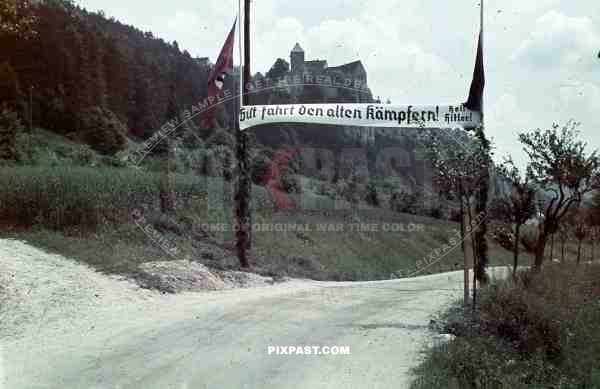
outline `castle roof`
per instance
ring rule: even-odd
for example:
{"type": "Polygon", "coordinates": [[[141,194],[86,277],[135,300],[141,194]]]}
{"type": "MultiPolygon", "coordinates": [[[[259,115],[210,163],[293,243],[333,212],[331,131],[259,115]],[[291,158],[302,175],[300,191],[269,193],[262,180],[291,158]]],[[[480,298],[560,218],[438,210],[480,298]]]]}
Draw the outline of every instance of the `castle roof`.
{"type": "Polygon", "coordinates": [[[333,67],[329,67],[328,70],[332,70],[349,71],[353,72],[357,70],[361,71],[366,73],[365,69],[361,61],[357,60],[349,63],[338,66],[333,67]]]}
{"type": "Polygon", "coordinates": [[[309,61],[305,61],[305,65],[310,66],[312,65],[315,66],[327,67],[327,61],[325,60],[311,60],[309,61]]]}
{"type": "Polygon", "coordinates": [[[291,52],[294,53],[303,53],[304,51],[299,44],[300,43],[296,43],[294,47],[291,52]]]}

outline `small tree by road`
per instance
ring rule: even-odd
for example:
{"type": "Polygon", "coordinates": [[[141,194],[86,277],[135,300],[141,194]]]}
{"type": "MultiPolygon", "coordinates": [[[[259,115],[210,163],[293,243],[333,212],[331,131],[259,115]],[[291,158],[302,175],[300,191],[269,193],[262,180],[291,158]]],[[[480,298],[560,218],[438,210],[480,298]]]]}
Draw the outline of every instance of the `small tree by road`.
{"type": "Polygon", "coordinates": [[[544,252],[548,238],[557,231],[559,224],[571,207],[577,206],[581,203],[583,196],[600,187],[600,160],[595,150],[590,153],[586,151],[587,144],[579,139],[578,123],[571,121],[563,126],[553,125],[551,129],[545,130],[538,129],[532,132],[519,134],[519,138],[530,160],[528,172],[528,177],[540,192],[540,204],[542,208],[542,212],[535,252],[535,269],[540,270],[543,264],[544,252]]]}
{"type": "Polygon", "coordinates": [[[535,214],[535,190],[530,181],[531,174],[522,175],[511,159],[509,159],[498,169],[501,176],[507,179],[511,182],[511,191],[508,199],[500,199],[495,202],[495,208],[497,216],[514,225],[513,260],[513,277],[515,277],[518,265],[519,250],[520,242],[520,231],[523,224],[535,214]]]}

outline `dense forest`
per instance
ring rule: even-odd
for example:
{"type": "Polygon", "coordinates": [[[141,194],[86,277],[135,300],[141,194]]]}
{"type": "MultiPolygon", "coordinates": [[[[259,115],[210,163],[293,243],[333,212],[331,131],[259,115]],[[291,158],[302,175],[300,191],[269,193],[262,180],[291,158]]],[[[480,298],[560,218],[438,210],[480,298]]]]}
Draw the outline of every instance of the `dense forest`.
{"type": "MultiPolygon", "coordinates": [[[[111,153],[124,147],[126,136],[143,139],[149,136],[167,120],[173,118],[187,106],[206,98],[209,64],[191,57],[187,51],[180,51],[177,42],[169,43],[146,32],[121,23],[113,18],[107,19],[102,12],[90,12],[67,0],[46,0],[34,3],[24,0],[3,2],[2,16],[7,22],[2,28],[0,39],[0,81],[2,85],[2,104],[10,106],[20,114],[23,123],[28,123],[31,108],[33,124],[61,134],[76,136],[101,152],[111,153]],[[103,133],[86,133],[86,128],[91,128],[97,121],[104,121],[103,133]],[[17,24],[26,31],[15,31],[17,24]]],[[[220,121],[228,117],[221,112],[220,121]]],[[[200,125],[200,120],[189,126],[200,125]]]]}

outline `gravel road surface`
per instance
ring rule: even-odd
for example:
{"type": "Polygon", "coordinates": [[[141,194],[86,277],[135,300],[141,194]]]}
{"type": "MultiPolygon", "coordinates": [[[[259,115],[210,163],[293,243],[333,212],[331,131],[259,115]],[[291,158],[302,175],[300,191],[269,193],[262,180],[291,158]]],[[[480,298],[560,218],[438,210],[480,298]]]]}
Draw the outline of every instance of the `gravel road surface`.
{"type": "Polygon", "coordinates": [[[155,388],[159,389],[232,388],[407,388],[411,380],[410,369],[418,363],[423,349],[434,335],[428,328],[429,320],[452,301],[461,297],[462,271],[373,284],[322,282],[294,280],[278,286],[166,295],[140,288],[131,282],[100,274],[70,259],[48,253],[15,240],[0,240],[0,369],[0,389],[70,388],[93,389],[155,388]],[[349,347],[349,355],[312,354],[268,354],[269,347],[349,347]]]}

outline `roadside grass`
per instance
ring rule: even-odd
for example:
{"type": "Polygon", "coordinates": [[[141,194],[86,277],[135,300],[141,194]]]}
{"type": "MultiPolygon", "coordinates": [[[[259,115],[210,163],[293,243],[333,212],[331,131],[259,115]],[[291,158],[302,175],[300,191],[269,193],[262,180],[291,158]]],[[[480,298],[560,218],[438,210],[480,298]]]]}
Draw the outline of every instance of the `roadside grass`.
{"type": "MultiPolygon", "coordinates": [[[[321,269],[323,275],[329,275],[326,279],[345,280],[380,280],[405,277],[417,272],[415,276],[462,269],[463,259],[460,245],[451,246],[449,241],[460,227],[457,223],[417,215],[405,214],[379,209],[367,210],[343,210],[324,212],[312,211],[276,212],[270,215],[257,215],[257,223],[285,223],[306,224],[313,229],[308,232],[255,232],[256,252],[259,258],[278,258],[281,263],[290,264],[300,261],[321,269]],[[321,231],[317,228],[319,224],[329,226],[339,224],[343,225],[343,231],[321,231]],[[376,226],[377,230],[365,231],[356,231],[359,224],[376,226]],[[406,231],[383,231],[383,225],[403,227],[406,231]],[[411,226],[418,226],[421,230],[410,231],[411,226]],[[429,267],[425,264],[432,261],[429,255],[436,259],[429,267]]],[[[512,262],[511,253],[490,241],[490,256],[492,265],[506,265],[512,262]]],[[[522,258],[524,264],[532,259],[526,255],[522,258]]]]}
{"type": "Polygon", "coordinates": [[[547,263],[540,275],[524,270],[517,281],[510,280],[500,281],[482,290],[479,304],[475,314],[457,305],[444,313],[440,319],[443,332],[456,335],[456,339],[444,345],[438,345],[429,350],[424,361],[414,372],[416,376],[411,389],[432,388],[600,388],[600,265],[576,265],[571,262],[560,264],[547,263]]]}
{"type": "MultiPolygon", "coordinates": [[[[220,270],[240,270],[235,255],[231,183],[221,178],[173,173],[168,178],[176,210],[168,215],[161,213],[160,193],[165,184],[163,173],[132,168],[57,166],[9,166],[0,170],[0,235],[26,240],[45,249],[80,260],[103,272],[140,278],[139,263],[154,261],[168,261],[186,257],[220,270]],[[175,257],[162,249],[153,236],[168,239],[178,252],[175,257]],[[134,211],[144,216],[144,221],[136,224],[129,215],[134,211]],[[225,224],[226,230],[205,230],[204,225],[225,224]]],[[[461,269],[463,261],[459,244],[451,250],[446,248],[459,227],[457,223],[426,217],[399,213],[379,208],[333,210],[333,199],[310,192],[301,195],[320,209],[283,212],[275,209],[269,195],[263,187],[253,186],[253,224],[308,224],[310,231],[252,231],[253,245],[251,256],[251,271],[276,278],[295,277],[319,280],[379,280],[405,276],[418,269],[424,274],[461,269]],[[343,231],[318,231],[317,224],[342,225],[343,231]],[[358,225],[377,224],[377,231],[352,231],[358,225]],[[384,224],[401,226],[408,231],[381,231],[384,224]],[[431,255],[441,259],[425,269],[422,260],[431,255]]],[[[511,264],[511,253],[490,241],[491,266],[511,264]]],[[[532,258],[523,254],[522,264],[527,264],[532,258]]],[[[297,205],[301,200],[294,194],[297,205]]]]}

